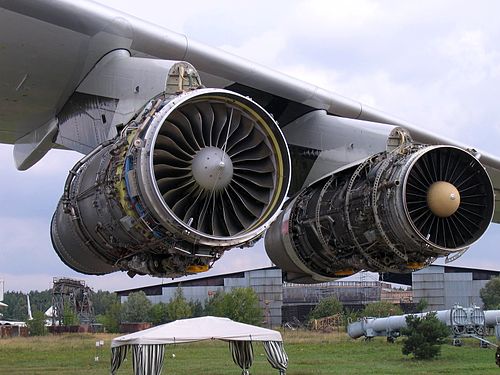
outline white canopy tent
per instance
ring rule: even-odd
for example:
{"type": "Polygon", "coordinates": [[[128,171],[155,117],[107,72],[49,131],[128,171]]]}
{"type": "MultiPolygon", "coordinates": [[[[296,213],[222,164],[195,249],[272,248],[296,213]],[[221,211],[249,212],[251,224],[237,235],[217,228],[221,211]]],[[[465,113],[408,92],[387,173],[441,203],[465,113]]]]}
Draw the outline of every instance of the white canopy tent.
{"type": "Polygon", "coordinates": [[[288,363],[288,358],[283,347],[281,334],[276,331],[241,323],[235,322],[227,318],[211,317],[196,318],[179,320],[116,338],[111,343],[112,352],[111,367],[111,373],[114,375],[126,356],[128,349],[132,348],[133,356],[134,375],[160,375],[163,366],[164,348],[165,344],[175,344],[217,339],[229,342],[234,362],[243,369],[243,374],[248,374],[248,370],[253,361],[253,351],[252,342],[257,341],[263,342],[268,360],[273,367],[279,370],[279,374],[285,374],[288,363]]]}

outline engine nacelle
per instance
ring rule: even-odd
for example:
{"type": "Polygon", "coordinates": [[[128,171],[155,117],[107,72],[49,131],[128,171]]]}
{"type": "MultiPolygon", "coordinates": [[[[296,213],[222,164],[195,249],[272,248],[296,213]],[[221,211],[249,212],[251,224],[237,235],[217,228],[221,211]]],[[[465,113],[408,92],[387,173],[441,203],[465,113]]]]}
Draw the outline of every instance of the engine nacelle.
{"type": "Polygon", "coordinates": [[[120,270],[129,271],[129,275],[140,274],[174,277],[207,270],[228,248],[251,245],[259,237],[278,214],[286,197],[290,179],[290,160],[287,146],[279,127],[266,111],[250,99],[226,90],[212,89],[198,89],[177,95],[164,95],[154,100],[133,120],[125,127],[118,138],[100,146],[76,165],[69,175],[62,198],[53,219],[51,231],[53,244],[58,254],[67,265],[80,272],[90,274],[103,274],[120,270]]]}
{"type": "Polygon", "coordinates": [[[494,209],[494,195],[490,179],[483,167],[473,155],[456,147],[415,145],[410,143],[402,146],[393,151],[376,154],[358,165],[340,171],[311,185],[299,193],[288,205],[269,229],[265,239],[267,253],[274,263],[284,270],[288,281],[305,283],[327,281],[363,270],[378,272],[409,272],[424,267],[440,256],[458,257],[483,235],[491,220],[494,209]]]}

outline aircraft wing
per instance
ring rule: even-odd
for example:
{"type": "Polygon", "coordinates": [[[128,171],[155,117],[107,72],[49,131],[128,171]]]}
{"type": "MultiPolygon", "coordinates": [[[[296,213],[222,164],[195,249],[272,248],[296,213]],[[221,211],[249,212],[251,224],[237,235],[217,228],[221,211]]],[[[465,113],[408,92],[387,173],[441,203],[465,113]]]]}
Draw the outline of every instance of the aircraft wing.
{"type": "MultiPolygon", "coordinates": [[[[282,128],[301,115],[315,109],[322,109],[336,116],[404,127],[409,131],[415,141],[430,144],[450,144],[466,149],[474,147],[426,131],[418,126],[394,117],[343,96],[289,76],[218,49],[191,40],[186,36],[146,22],[132,16],[92,2],[62,0],[47,2],[14,1],[0,0],[2,22],[0,26],[2,35],[12,35],[13,39],[6,42],[7,47],[0,50],[2,58],[2,76],[9,80],[3,85],[0,124],[0,142],[13,144],[22,137],[43,126],[48,130],[42,129],[53,135],[50,122],[61,109],[83,78],[104,54],[113,49],[122,48],[129,50],[133,56],[148,56],[160,59],[189,61],[199,71],[204,84],[209,87],[225,87],[250,96],[271,111],[282,128]],[[71,36],[52,38],[65,29],[71,36]]],[[[500,192],[500,157],[477,150],[493,181],[496,192],[500,192]]],[[[495,210],[494,222],[500,222],[500,207],[495,210]]],[[[89,149],[97,145],[90,144],[89,149]]]]}
{"type": "MultiPolygon", "coordinates": [[[[421,233],[421,240],[440,242],[438,254],[447,255],[450,247],[463,249],[471,240],[451,233],[470,231],[470,224],[482,233],[490,208],[494,222],[500,222],[500,158],[436,135],[348,98],[192,40],[187,37],[93,2],[62,0],[52,1],[0,0],[0,31],[3,41],[0,50],[0,76],[5,77],[0,88],[0,142],[14,144],[14,156],[18,169],[27,169],[53,147],[74,149],[88,156],[71,173],[52,228],[52,238],[59,255],[72,267],[87,273],[106,273],[120,268],[155,274],[174,274],[204,270],[208,263],[199,259],[218,259],[210,247],[226,248],[251,244],[277,216],[286,194],[297,196],[295,203],[302,207],[309,199],[303,194],[329,180],[317,193],[323,198],[333,184],[345,184],[348,192],[360,177],[370,175],[372,167],[387,169],[391,162],[372,158],[382,152],[403,146],[410,138],[401,127],[409,132],[414,144],[402,153],[427,156],[434,174],[454,178],[477,195],[485,196],[486,202],[464,202],[461,207],[468,217],[457,223],[418,215],[413,224],[429,233],[421,233]],[[98,179],[110,172],[93,163],[98,159],[113,166],[118,153],[129,138],[127,132],[137,137],[112,175],[123,181],[115,195],[99,197],[98,188],[91,205],[112,207],[108,199],[118,199],[123,210],[112,220],[92,218],[93,229],[72,227],[65,215],[87,214],[77,202],[95,188],[86,182],[101,183],[85,174],[98,171],[98,179]],[[132,249],[134,254],[143,254],[142,240],[130,246],[122,244],[141,221],[142,228],[131,237],[146,235],[150,244],[177,233],[169,243],[169,250],[159,249],[159,253],[179,251],[182,257],[196,256],[196,262],[183,261],[167,272],[162,268],[163,255],[150,258],[124,256],[123,248],[132,249]],[[153,122],[166,106],[176,107],[180,103],[176,129],[166,129],[153,122]],[[94,230],[98,233],[96,245],[77,256],[64,243],[76,244],[94,230]],[[216,91],[199,91],[199,97],[187,93],[168,104],[155,104],[150,99],[164,94],[174,95],[200,87],[200,83],[216,91]],[[153,151],[160,155],[155,170],[145,174],[128,163],[144,161],[140,168],[152,168],[149,158],[153,151]],[[486,183],[476,159],[485,166],[493,184],[494,191],[475,191],[486,183]],[[458,170],[471,167],[470,173],[481,177],[473,185],[458,170]],[[168,207],[164,213],[151,199],[160,192],[168,207]],[[418,143],[456,146],[466,152],[453,148],[428,148],[421,152],[418,143]],[[210,187],[224,198],[220,202],[200,191],[210,187]],[[258,165],[232,185],[231,178],[254,164],[258,165]],[[485,206],[487,214],[469,211],[468,206],[485,206]],[[218,112],[225,106],[227,118],[221,124],[218,112]],[[231,147],[239,165],[232,166],[229,154],[231,147]],[[186,172],[186,158],[193,158],[192,171],[186,172]],[[214,126],[210,131],[195,124],[209,122],[214,126]],[[98,266],[86,260],[97,256],[102,264],[98,266]],[[168,233],[156,228],[158,221],[166,225],[168,233]],[[195,161],[197,155],[219,163],[195,161]],[[234,119],[242,124],[236,131],[232,126],[234,119]],[[185,243],[193,240],[196,245],[188,250],[185,243]],[[291,166],[291,183],[288,191],[289,162],[291,166]],[[474,214],[481,218],[481,224],[475,224],[474,214]],[[274,119],[280,128],[268,126],[274,119]],[[205,110],[206,102],[210,103],[209,115],[205,110]],[[446,237],[452,237],[454,246],[446,241],[446,237]],[[174,176],[176,182],[160,176],[174,176]],[[114,232],[118,227],[129,234],[114,232]],[[465,164],[454,163],[455,156],[465,164]],[[104,248],[120,249],[109,253],[104,248]],[[489,197],[497,203],[495,210],[489,197]],[[151,146],[150,151],[137,151],[151,146]],[[212,169],[218,177],[214,181],[212,169]]],[[[312,254],[289,254],[294,245],[287,244],[286,256],[275,263],[292,263],[297,273],[308,273],[312,266],[301,263],[315,262],[312,254]]],[[[421,258],[414,262],[391,242],[378,218],[373,223],[388,247],[411,268],[411,264],[424,264],[421,258]]],[[[357,267],[386,269],[378,258],[362,251],[357,267]]],[[[346,204],[344,219],[321,222],[319,205],[316,210],[316,229],[345,220],[348,209],[346,204]]],[[[292,241],[290,233],[281,232],[271,243],[292,241]]],[[[320,235],[311,246],[329,248],[328,240],[320,235]]],[[[362,242],[377,243],[375,234],[366,229],[362,242]]],[[[347,220],[347,234],[354,236],[354,229],[347,220]]],[[[357,240],[348,247],[364,248],[357,240]]],[[[456,193],[451,189],[447,194],[455,201],[456,193]]],[[[319,280],[331,269],[314,276],[319,280]]],[[[335,261],[330,256],[322,255],[324,261],[335,261]]],[[[400,163],[418,163],[411,158],[400,163]]],[[[283,217],[283,231],[289,219],[283,217]]]]}

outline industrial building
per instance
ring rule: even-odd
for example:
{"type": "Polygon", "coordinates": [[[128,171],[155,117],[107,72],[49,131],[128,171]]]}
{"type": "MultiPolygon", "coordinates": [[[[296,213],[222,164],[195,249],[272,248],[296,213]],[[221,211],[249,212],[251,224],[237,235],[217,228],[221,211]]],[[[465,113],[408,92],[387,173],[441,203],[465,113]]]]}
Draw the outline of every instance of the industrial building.
{"type": "Polygon", "coordinates": [[[394,288],[391,284],[378,281],[346,281],[340,280],[326,283],[304,285],[285,283],[283,286],[283,303],[282,316],[283,322],[292,321],[296,319],[300,321],[305,321],[310,311],[323,299],[329,297],[334,296],[342,303],[344,307],[352,311],[358,311],[363,309],[367,304],[379,301],[387,301],[396,304],[404,305],[412,303],[412,294],[411,290],[402,290],[394,288]]]}
{"type": "Polygon", "coordinates": [[[378,281],[339,281],[308,285],[284,283],[282,279],[282,271],[276,267],[257,269],[214,276],[203,277],[182,281],[177,281],[149,286],[140,288],[117,291],[123,303],[131,292],[143,291],[153,303],[163,302],[168,303],[180,286],[187,301],[199,301],[204,304],[213,295],[219,291],[230,292],[232,288],[251,287],[258,295],[263,314],[263,321],[265,325],[273,327],[278,326],[285,322],[297,320],[303,321],[307,319],[308,314],[321,299],[335,295],[347,308],[360,310],[368,303],[385,300],[395,303],[411,303],[411,292],[393,288],[391,284],[378,281]]]}
{"type": "Polygon", "coordinates": [[[269,326],[277,326],[281,325],[282,293],[282,271],[276,267],[269,267],[260,269],[246,271],[220,275],[197,278],[184,281],[167,283],[127,290],[117,291],[122,303],[126,300],[127,296],[132,292],[143,291],[153,303],[157,303],[161,302],[168,303],[174,295],[178,287],[181,287],[185,298],[189,301],[199,301],[204,304],[211,296],[220,291],[225,292],[229,292],[234,288],[251,287],[257,294],[264,313],[263,322],[269,326]]]}
{"type": "Polygon", "coordinates": [[[451,309],[456,303],[466,308],[474,304],[481,307],[483,303],[480,296],[480,291],[491,278],[500,275],[499,271],[477,269],[437,265],[432,265],[427,268],[412,273],[412,277],[411,281],[413,292],[413,297],[415,302],[425,299],[428,303],[428,310],[440,310],[451,309]]]}
{"type": "Polygon", "coordinates": [[[335,295],[349,310],[361,310],[367,304],[378,301],[388,301],[401,306],[405,312],[413,312],[412,307],[422,299],[428,301],[428,310],[444,310],[452,308],[456,303],[467,308],[473,304],[481,306],[480,291],[491,277],[500,275],[499,271],[475,269],[440,265],[432,265],[424,269],[408,274],[385,274],[381,277],[385,281],[338,281],[315,284],[294,284],[283,282],[281,270],[276,267],[263,268],[220,275],[194,278],[186,281],[177,281],[117,292],[123,303],[131,292],[143,291],[153,303],[168,303],[174,295],[178,287],[182,287],[185,298],[189,301],[199,301],[204,303],[218,291],[229,292],[234,288],[243,287],[250,287],[257,293],[264,314],[263,321],[266,326],[278,326],[285,322],[306,320],[309,313],[321,299],[335,295]],[[412,286],[406,290],[393,287],[390,282],[412,286]]]}

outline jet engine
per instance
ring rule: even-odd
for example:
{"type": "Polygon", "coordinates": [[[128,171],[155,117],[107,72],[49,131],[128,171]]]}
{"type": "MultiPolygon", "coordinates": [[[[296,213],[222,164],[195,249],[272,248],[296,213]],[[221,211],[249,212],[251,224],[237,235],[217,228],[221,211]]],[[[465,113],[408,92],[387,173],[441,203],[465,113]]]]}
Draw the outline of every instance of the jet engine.
{"type": "Polygon", "coordinates": [[[290,180],[290,158],[285,140],[277,124],[267,112],[251,99],[226,90],[202,88],[174,95],[164,94],[154,99],[130,122],[124,127],[118,137],[101,145],[74,166],[68,177],[63,194],[52,221],[51,233],[53,245],[61,259],[72,268],[85,274],[103,274],[121,270],[128,271],[130,275],[141,274],[174,277],[208,270],[227,248],[249,246],[260,236],[278,214],[286,197],[290,180]]]}
{"type": "Polygon", "coordinates": [[[494,209],[494,195],[490,179],[482,166],[472,154],[459,148],[448,146],[429,146],[406,143],[392,151],[375,154],[361,163],[339,171],[310,185],[299,193],[288,205],[268,230],[265,240],[267,253],[273,262],[285,271],[287,281],[304,283],[327,281],[362,270],[403,273],[422,268],[440,256],[455,257],[460,255],[484,233],[490,222],[494,209]]]}

